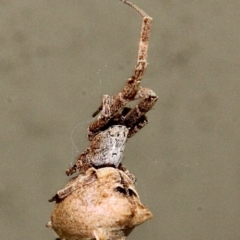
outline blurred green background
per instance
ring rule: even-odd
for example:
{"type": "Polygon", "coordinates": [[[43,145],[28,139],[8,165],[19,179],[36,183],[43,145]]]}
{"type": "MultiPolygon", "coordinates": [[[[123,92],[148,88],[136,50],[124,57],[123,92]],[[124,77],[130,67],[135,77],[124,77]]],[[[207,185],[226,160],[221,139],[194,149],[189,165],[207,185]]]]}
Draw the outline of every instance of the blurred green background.
{"type": "MultiPolygon", "coordinates": [[[[159,100],[152,111],[148,114],[149,124],[133,138],[128,141],[124,163],[138,178],[137,187],[142,201],[155,214],[153,219],[135,229],[128,239],[195,240],[240,240],[240,120],[240,93],[240,33],[239,29],[240,13],[240,1],[194,0],[136,0],[135,3],[153,17],[153,26],[151,34],[147,71],[141,85],[152,89],[159,95],[159,100]]],[[[0,0],[0,90],[1,126],[0,205],[0,239],[54,240],[55,234],[44,227],[49,218],[54,205],[46,201],[68,181],[63,171],[75,160],[78,151],[83,151],[88,145],[86,130],[91,119],[91,115],[99,105],[103,94],[115,95],[121,88],[132,73],[136,62],[141,21],[140,16],[129,7],[116,0],[23,0],[19,1],[7,0],[0,0]]]]}

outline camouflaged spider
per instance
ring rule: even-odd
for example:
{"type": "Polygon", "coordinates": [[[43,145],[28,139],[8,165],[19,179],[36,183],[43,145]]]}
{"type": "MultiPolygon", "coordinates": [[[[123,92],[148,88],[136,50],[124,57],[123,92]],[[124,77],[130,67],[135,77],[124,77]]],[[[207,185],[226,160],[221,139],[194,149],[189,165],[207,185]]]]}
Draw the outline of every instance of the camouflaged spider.
{"type": "Polygon", "coordinates": [[[126,84],[122,90],[116,95],[112,97],[108,95],[103,95],[102,104],[93,115],[93,117],[99,115],[95,121],[88,127],[88,138],[91,143],[89,148],[80,155],[76,163],[70,168],[66,170],[66,175],[71,175],[78,170],[83,174],[89,167],[96,167],[113,166],[122,170],[129,174],[131,178],[135,179],[121,164],[126,141],[142,128],[148,123],[147,117],[145,115],[153,106],[158,99],[155,93],[150,89],[140,87],[141,80],[147,66],[147,55],[149,38],[152,18],[139,8],[137,6],[126,0],[120,0],[135,9],[143,18],[140,39],[137,63],[135,67],[134,74],[128,79],[126,84]],[[126,103],[140,98],[140,102],[133,108],[125,108],[126,103]]]}

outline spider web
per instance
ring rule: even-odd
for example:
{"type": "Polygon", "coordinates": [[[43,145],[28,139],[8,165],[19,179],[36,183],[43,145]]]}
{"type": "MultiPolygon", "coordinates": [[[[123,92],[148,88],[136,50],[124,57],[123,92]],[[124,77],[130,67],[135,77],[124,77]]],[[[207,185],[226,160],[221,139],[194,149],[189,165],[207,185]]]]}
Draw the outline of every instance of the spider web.
{"type": "MultiPolygon", "coordinates": [[[[84,116],[88,119],[87,120],[83,120],[75,125],[72,130],[71,133],[70,137],[72,145],[71,158],[70,166],[71,164],[72,166],[74,161],[74,164],[76,160],[79,155],[89,146],[89,142],[87,138],[87,129],[90,123],[93,122],[93,118],[90,116],[84,116]]],[[[105,64],[103,68],[96,71],[96,76],[97,76],[95,81],[98,82],[98,92],[97,96],[99,97],[99,105],[103,94],[102,86],[103,84],[102,76],[106,73],[103,71],[107,69],[107,64],[105,64]]],[[[108,92],[108,86],[107,84],[105,91],[108,92]]],[[[96,101],[96,107],[98,103],[96,101]]],[[[92,112],[94,112],[94,109],[92,109],[92,112]]]]}

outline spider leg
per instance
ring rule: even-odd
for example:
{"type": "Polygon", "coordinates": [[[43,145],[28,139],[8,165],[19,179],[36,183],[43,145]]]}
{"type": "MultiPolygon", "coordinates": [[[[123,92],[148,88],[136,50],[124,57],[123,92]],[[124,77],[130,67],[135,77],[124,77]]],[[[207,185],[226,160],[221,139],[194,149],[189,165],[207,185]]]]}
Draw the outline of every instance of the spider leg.
{"type": "Polygon", "coordinates": [[[130,138],[143,128],[147,123],[148,125],[148,120],[146,116],[147,115],[143,115],[139,120],[133,127],[129,129],[128,138],[130,138]]]}
{"type": "Polygon", "coordinates": [[[75,164],[70,168],[66,170],[66,175],[68,176],[73,174],[77,172],[78,170],[81,173],[85,173],[91,166],[88,161],[87,156],[89,155],[90,149],[91,148],[87,148],[86,151],[83,152],[79,157],[75,164]]]}
{"type": "Polygon", "coordinates": [[[143,18],[142,22],[142,26],[138,53],[137,64],[135,68],[134,73],[127,81],[126,85],[124,87],[121,92],[112,98],[107,95],[104,95],[102,105],[98,109],[92,116],[96,116],[99,112],[100,113],[97,119],[89,126],[88,131],[88,137],[91,142],[95,135],[99,133],[107,124],[110,120],[116,114],[130,101],[134,100],[138,92],[140,83],[144,73],[147,66],[147,58],[148,44],[152,19],[152,18],[143,11],[136,6],[129,2],[125,0],[123,2],[133,7],[136,11],[140,13],[143,18]]]}
{"type": "Polygon", "coordinates": [[[102,103],[97,110],[92,114],[92,117],[96,117],[101,111],[103,106],[102,107],[102,103]]]}
{"type": "MultiPolygon", "coordinates": [[[[142,115],[131,128],[128,128],[129,132],[127,137],[129,138],[131,137],[145,126],[148,122],[147,116],[146,115],[142,115]]],[[[112,125],[121,124],[121,125],[125,125],[125,121],[124,123],[125,118],[127,115],[133,109],[129,107],[124,107],[121,113],[120,113],[114,117],[115,118],[110,121],[111,126],[112,125]]]]}
{"type": "MultiPolygon", "coordinates": [[[[147,124],[147,119],[145,116],[146,113],[151,109],[158,99],[157,95],[150,89],[146,88],[140,88],[140,89],[135,96],[135,99],[141,99],[139,103],[132,109],[130,110],[124,118],[124,125],[130,129],[136,129],[140,127],[141,128],[147,124]]],[[[133,134],[134,133],[130,133],[132,137],[133,134]]]]}
{"type": "Polygon", "coordinates": [[[129,172],[130,171],[126,169],[128,168],[126,168],[121,164],[123,163],[121,163],[118,168],[118,169],[122,171],[131,179],[133,183],[136,183],[137,179],[134,175],[129,172]]]}
{"type": "Polygon", "coordinates": [[[110,107],[113,103],[113,97],[112,97],[108,95],[103,95],[102,99],[102,103],[98,109],[93,113],[92,117],[93,117],[97,116],[101,111],[101,116],[102,114],[105,118],[109,118],[111,116],[110,107]]]}

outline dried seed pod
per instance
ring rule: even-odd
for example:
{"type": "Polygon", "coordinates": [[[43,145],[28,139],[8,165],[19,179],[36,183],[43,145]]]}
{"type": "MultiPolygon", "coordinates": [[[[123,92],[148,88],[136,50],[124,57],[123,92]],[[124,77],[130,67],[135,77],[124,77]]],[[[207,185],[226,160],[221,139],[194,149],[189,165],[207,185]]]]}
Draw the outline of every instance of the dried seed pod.
{"type": "Polygon", "coordinates": [[[47,226],[53,228],[55,232],[59,235],[60,239],[72,240],[85,239],[110,240],[125,239],[128,234],[132,231],[134,227],[144,222],[152,217],[151,213],[140,201],[139,196],[130,178],[125,173],[120,170],[109,167],[98,169],[97,170],[90,168],[85,175],[80,175],[69,182],[64,189],[60,190],[52,200],[56,200],[56,204],[52,214],[51,219],[47,226]]]}

